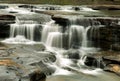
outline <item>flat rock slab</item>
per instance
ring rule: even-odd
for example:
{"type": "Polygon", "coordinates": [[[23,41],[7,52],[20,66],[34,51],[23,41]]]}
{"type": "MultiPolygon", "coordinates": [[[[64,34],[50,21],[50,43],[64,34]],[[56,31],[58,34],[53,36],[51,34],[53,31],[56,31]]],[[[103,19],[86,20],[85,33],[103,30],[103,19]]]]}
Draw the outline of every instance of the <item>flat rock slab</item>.
{"type": "Polygon", "coordinates": [[[1,75],[0,76],[0,80],[5,81],[16,81],[16,79],[18,80],[29,81],[30,77],[29,75],[34,72],[36,71],[40,71],[46,74],[46,75],[50,75],[50,74],[54,73],[55,69],[50,68],[46,63],[51,63],[56,61],[56,57],[55,57],[54,53],[47,51],[46,50],[45,46],[41,44],[35,45],[37,44],[33,45],[5,45],[1,43],[1,47],[4,46],[8,47],[7,48],[3,50],[1,49],[0,51],[2,54],[0,58],[0,73],[3,73],[4,75],[5,76],[1,75]],[[11,74],[9,73],[10,71],[11,73],[11,74]],[[8,77],[11,76],[10,78],[8,77]],[[1,72],[2,71],[4,72],[1,72]],[[4,73],[5,72],[7,73],[4,73]]]}
{"type": "Polygon", "coordinates": [[[120,62],[120,55],[115,55],[117,56],[104,56],[103,58],[107,60],[111,60],[115,61],[120,62]]]}
{"type": "Polygon", "coordinates": [[[18,81],[18,80],[14,72],[11,72],[7,70],[5,66],[0,66],[0,74],[1,72],[0,77],[0,81],[18,81]]]}

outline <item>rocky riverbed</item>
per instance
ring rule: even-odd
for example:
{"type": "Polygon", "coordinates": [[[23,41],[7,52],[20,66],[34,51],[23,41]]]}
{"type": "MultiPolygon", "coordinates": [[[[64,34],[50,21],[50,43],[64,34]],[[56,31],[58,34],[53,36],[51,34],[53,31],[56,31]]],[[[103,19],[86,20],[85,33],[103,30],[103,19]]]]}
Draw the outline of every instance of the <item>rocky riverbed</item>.
{"type": "Polygon", "coordinates": [[[119,6],[104,6],[106,5],[98,6],[90,6],[92,5],[84,6],[71,6],[49,5],[20,5],[22,4],[16,5],[12,5],[6,6],[9,4],[0,5],[0,38],[2,42],[0,44],[0,72],[2,73],[0,76],[0,80],[5,81],[67,81],[65,80],[74,81],[103,81],[101,80],[108,81],[119,81],[120,77],[120,49],[120,41],[119,36],[120,38],[119,31],[120,31],[119,6]],[[54,20],[54,23],[47,23],[54,20]],[[114,9],[116,11],[110,11],[114,9]],[[48,28],[45,31],[44,28],[48,28]],[[53,31],[55,33],[49,33],[53,31]],[[14,28],[11,30],[12,26],[14,28]],[[43,40],[43,38],[46,39],[47,40],[43,40]],[[73,37],[69,36],[73,35],[73,37]]]}
{"type": "MultiPolygon", "coordinates": [[[[60,70],[55,70],[58,69],[53,66],[50,66],[46,64],[49,63],[54,63],[56,60],[56,54],[53,52],[47,51],[46,47],[45,46],[41,44],[27,45],[20,45],[6,44],[0,43],[0,70],[2,74],[3,75],[0,75],[2,81],[39,81],[51,81],[55,80],[60,81],[67,81],[65,80],[74,81],[80,81],[78,80],[84,81],[90,79],[88,80],[94,81],[98,80],[99,81],[103,80],[108,81],[112,79],[113,81],[119,81],[120,77],[118,75],[119,75],[119,68],[120,70],[119,64],[115,64],[118,63],[119,63],[119,59],[113,57],[115,57],[115,56],[119,58],[119,57],[115,55],[119,55],[117,54],[119,53],[115,54],[117,52],[101,52],[101,54],[98,54],[94,56],[93,55],[89,55],[86,60],[90,63],[92,61],[96,61],[91,59],[88,58],[102,59],[100,58],[96,58],[103,56],[104,60],[105,59],[103,62],[108,63],[106,68],[106,65],[104,69],[105,70],[116,73],[117,75],[113,74],[114,73],[105,72],[100,69],[93,70],[96,68],[94,68],[90,69],[91,65],[88,70],[87,68],[82,69],[84,68],[78,69],[80,70],[70,67],[66,67],[68,66],[62,67],[64,71],[60,70]],[[118,62],[113,62],[116,61],[118,62]],[[61,73],[62,72],[64,73],[61,73]],[[112,75],[112,78],[111,77],[112,75]]],[[[73,59],[77,57],[73,56],[72,55],[74,54],[70,54],[70,51],[68,51],[68,54],[71,56],[68,58],[73,59]]],[[[96,64],[93,64],[93,66],[96,66],[96,64]]],[[[90,65],[86,63],[88,66],[90,65]]],[[[66,52],[65,54],[67,54],[66,52]]]]}

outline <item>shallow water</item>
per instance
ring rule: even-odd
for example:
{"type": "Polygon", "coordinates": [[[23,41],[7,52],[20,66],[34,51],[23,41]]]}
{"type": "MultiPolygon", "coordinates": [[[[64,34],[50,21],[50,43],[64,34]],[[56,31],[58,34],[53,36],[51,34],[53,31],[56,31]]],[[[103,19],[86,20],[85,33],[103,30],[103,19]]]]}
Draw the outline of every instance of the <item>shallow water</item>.
{"type": "Polygon", "coordinates": [[[90,75],[84,74],[85,75],[78,73],[80,74],[63,75],[59,75],[48,77],[46,81],[119,81],[120,79],[120,77],[116,75],[111,73],[101,71],[103,72],[100,73],[99,71],[99,73],[94,75],[90,75]]]}

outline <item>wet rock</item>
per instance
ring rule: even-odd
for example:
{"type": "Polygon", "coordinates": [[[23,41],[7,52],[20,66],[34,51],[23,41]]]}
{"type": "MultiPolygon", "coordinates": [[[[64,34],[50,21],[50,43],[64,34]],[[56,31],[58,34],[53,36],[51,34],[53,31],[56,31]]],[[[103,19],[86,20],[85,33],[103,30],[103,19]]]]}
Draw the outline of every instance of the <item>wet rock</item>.
{"type": "Polygon", "coordinates": [[[10,24],[15,23],[15,16],[11,15],[0,15],[0,38],[4,38],[9,37],[10,27],[9,23],[10,24]]]}
{"type": "Polygon", "coordinates": [[[55,23],[65,27],[68,25],[69,25],[69,20],[66,18],[59,16],[55,15],[57,16],[52,16],[52,19],[55,20],[55,23]]]}
{"type": "Polygon", "coordinates": [[[10,29],[10,25],[7,24],[3,25],[2,24],[4,23],[0,24],[0,38],[8,38],[9,37],[10,29]]]}
{"type": "Polygon", "coordinates": [[[22,8],[37,8],[35,6],[31,5],[20,5],[17,7],[22,8]]]}
{"type": "Polygon", "coordinates": [[[46,46],[45,45],[41,43],[42,44],[35,44],[33,45],[33,49],[35,49],[37,51],[42,51],[46,50],[46,46]]]}
{"type": "Polygon", "coordinates": [[[106,71],[114,72],[116,74],[120,76],[120,65],[116,64],[111,64],[107,65],[104,69],[106,71]]]}
{"type": "Polygon", "coordinates": [[[85,61],[85,65],[92,67],[100,68],[104,68],[104,66],[105,66],[102,58],[101,57],[97,57],[90,55],[88,56],[87,56],[85,61]]]}
{"type": "Polygon", "coordinates": [[[55,10],[55,7],[50,7],[49,10],[55,10]]]}
{"type": "Polygon", "coordinates": [[[105,70],[109,70],[110,71],[109,69],[112,67],[109,68],[110,63],[111,64],[115,64],[113,65],[117,64],[115,65],[120,65],[120,53],[119,52],[111,51],[101,51],[103,52],[99,52],[95,54],[90,54],[86,56],[85,64],[88,66],[93,67],[101,68],[105,70]]]}
{"type": "Polygon", "coordinates": [[[50,55],[49,58],[52,62],[55,62],[56,60],[56,56],[54,55],[50,55]]]}
{"type": "Polygon", "coordinates": [[[14,72],[11,72],[7,70],[5,66],[0,66],[0,74],[1,72],[0,76],[0,80],[3,81],[18,81],[17,77],[14,72]]]}
{"type": "Polygon", "coordinates": [[[42,72],[46,75],[48,76],[52,74],[56,71],[56,67],[55,69],[54,65],[50,64],[51,65],[46,64],[49,63],[48,61],[44,59],[45,60],[39,61],[41,62],[33,63],[30,65],[35,66],[37,65],[42,72]]]}
{"type": "Polygon", "coordinates": [[[34,72],[29,75],[30,79],[30,81],[46,81],[46,76],[43,72],[37,71],[35,72],[34,72]]]}
{"type": "Polygon", "coordinates": [[[111,46],[111,50],[118,51],[120,51],[120,45],[118,44],[114,44],[112,45],[111,46]]]}
{"type": "MultiPolygon", "coordinates": [[[[111,20],[113,19],[107,20],[103,19],[102,21],[102,19],[98,20],[100,19],[96,19],[101,22],[102,25],[105,25],[102,27],[100,27],[93,30],[95,31],[93,32],[88,32],[88,39],[93,41],[94,45],[97,45],[104,50],[108,50],[111,49],[112,46],[114,48],[112,49],[119,50],[118,48],[120,47],[118,47],[120,39],[119,36],[120,38],[119,34],[120,30],[120,26],[118,24],[117,26],[118,20],[113,20],[115,19],[111,20]],[[117,42],[118,45],[117,46],[115,45],[117,42]],[[90,35],[92,36],[89,36],[90,35]]],[[[90,31],[92,31],[93,29],[91,30],[90,28],[90,31]]]]}
{"type": "Polygon", "coordinates": [[[15,20],[16,17],[12,15],[0,15],[0,20],[15,20]]]}
{"type": "Polygon", "coordinates": [[[103,56],[104,63],[105,62],[108,64],[106,65],[111,64],[120,64],[120,55],[116,54],[115,55],[103,56]]]}
{"type": "Polygon", "coordinates": [[[0,9],[5,9],[9,7],[5,5],[0,5],[0,9]]]}
{"type": "Polygon", "coordinates": [[[4,50],[7,49],[7,45],[6,45],[1,42],[0,43],[0,50],[4,50]]]}
{"type": "Polygon", "coordinates": [[[120,10],[120,6],[118,5],[89,5],[91,6],[87,6],[95,10],[120,10]]]}
{"type": "Polygon", "coordinates": [[[81,9],[78,7],[72,7],[73,10],[78,11],[81,9]]]}
{"type": "Polygon", "coordinates": [[[68,53],[68,58],[73,59],[80,59],[80,56],[79,51],[72,51],[74,50],[68,52],[69,54],[68,53]]]}

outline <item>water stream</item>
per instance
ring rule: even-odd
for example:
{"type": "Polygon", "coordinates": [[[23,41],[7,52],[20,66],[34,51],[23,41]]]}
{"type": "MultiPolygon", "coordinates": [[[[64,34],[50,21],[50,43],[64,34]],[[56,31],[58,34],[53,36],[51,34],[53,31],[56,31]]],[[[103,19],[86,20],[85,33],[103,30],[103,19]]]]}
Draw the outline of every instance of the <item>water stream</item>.
{"type": "MultiPolygon", "coordinates": [[[[84,63],[87,54],[94,53],[98,51],[99,49],[92,46],[92,42],[89,40],[88,39],[88,30],[90,33],[90,37],[93,37],[91,33],[95,32],[96,28],[97,30],[101,24],[102,23],[97,22],[93,19],[90,20],[82,18],[77,16],[77,17],[73,19],[73,18],[69,20],[72,21],[68,24],[70,24],[68,28],[64,33],[62,31],[63,27],[55,23],[55,21],[51,20],[48,22],[43,23],[39,23],[34,20],[21,20],[18,18],[16,19],[16,23],[10,25],[10,38],[7,39],[2,42],[18,44],[22,43],[23,44],[29,42],[29,44],[32,43],[40,42],[44,43],[47,48],[47,50],[53,52],[57,58],[56,62],[54,63],[47,63],[47,65],[56,69],[54,73],[50,76],[48,77],[47,81],[67,81],[65,80],[72,81],[104,81],[119,81],[120,77],[117,76],[111,73],[109,73],[102,71],[99,67],[94,69],[86,66],[84,63]],[[65,45],[64,44],[68,45],[68,49],[64,49],[65,45]],[[37,39],[39,36],[39,40],[35,41],[36,37],[37,39]],[[74,55],[78,55],[76,56],[74,58],[74,55]],[[65,36],[65,35],[67,35],[66,39],[65,36]],[[36,33],[37,31],[37,35],[36,33]],[[77,46],[77,50],[76,48],[77,46]],[[68,42],[65,42],[66,41],[68,42]]],[[[81,8],[83,12],[84,11],[91,11],[93,12],[94,10],[84,7],[86,8],[81,8]]],[[[65,9],[70,10],[70,8],[69,7],[65,7],[62,11],[67,10],[65,9]]],[[[47,17],[46,20],[44,21],[47,21],[47,17]]]]}

